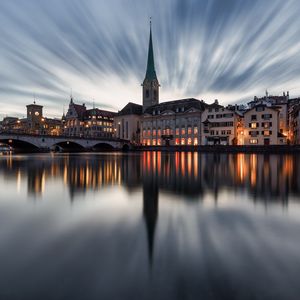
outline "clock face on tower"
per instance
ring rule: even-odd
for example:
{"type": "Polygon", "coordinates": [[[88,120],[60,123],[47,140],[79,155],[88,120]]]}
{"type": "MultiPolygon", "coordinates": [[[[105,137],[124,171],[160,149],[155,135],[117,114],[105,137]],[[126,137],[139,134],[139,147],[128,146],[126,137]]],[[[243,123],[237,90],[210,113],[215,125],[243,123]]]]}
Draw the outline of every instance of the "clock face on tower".
{"type": "Polygon", "coordinates": [[[39,112],[36,111],[35,114],[35,116],[39,116],[39,112]]]}

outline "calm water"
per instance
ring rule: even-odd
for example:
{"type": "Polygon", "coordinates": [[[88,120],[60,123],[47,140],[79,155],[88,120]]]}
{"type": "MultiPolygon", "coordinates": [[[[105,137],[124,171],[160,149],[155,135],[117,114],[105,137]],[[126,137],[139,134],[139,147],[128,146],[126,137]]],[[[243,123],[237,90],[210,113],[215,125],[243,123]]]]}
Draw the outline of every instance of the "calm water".
{"type": "Polygon", "coordinates": [[[107,154],[0,156],[0,299],[165,299],[296,299],[300,298],[300,157],[295,156],[230,154],[166,153],[116,154],[107,154]]]}

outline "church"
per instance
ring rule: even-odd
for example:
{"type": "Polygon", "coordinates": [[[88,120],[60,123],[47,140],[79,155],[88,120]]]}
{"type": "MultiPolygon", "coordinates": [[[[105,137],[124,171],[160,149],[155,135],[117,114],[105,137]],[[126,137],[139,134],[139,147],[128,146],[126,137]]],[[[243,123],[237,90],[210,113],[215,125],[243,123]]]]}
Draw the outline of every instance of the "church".
{"type": "Polygon", "coordinates": [[[159,103],[159,93],[160,85],[156,74],[152,38],[152,30],[150,21],[150,31],[147,66],[145,77],[142,86],[142,95],[143,101],[141,105],[130,102],[115,116],[115,133],[117,138],[130,140],[134,144],[141,144],[145,146],[150,146],[187,145],[199,145],[201,141],[201,114],[208,106],[203,100],[199,100],[194,98],[182,99],[164,102],[159,103]]]}

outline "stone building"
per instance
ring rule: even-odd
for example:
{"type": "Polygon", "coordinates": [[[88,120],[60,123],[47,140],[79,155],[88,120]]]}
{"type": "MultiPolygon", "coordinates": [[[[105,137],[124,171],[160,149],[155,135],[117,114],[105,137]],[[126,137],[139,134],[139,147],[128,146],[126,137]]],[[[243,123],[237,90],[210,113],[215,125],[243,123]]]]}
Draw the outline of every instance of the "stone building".
{"type": "Polygon", "coordinates": [[[259,104],[254,106],[244,113],[244,145],[269,145],[286,144],[288,138],[279,131],[280,115],[280,109],[273,106],[268,106],[265,104],[259,104]]]}
{"type": "Polygon", "coordinates": [[[112,138],[114,135],[114,126],[113,128],[115,113],[110,111],[102,110],[97,108],[87,109],[85,104],[79,105],[74,103],[72,96],[71,98],[68,110],[66,115],[62,117],[63,127],[63,135],[69,136],[98,138],[101,137],[112,138]]]}
{"type": "Polygon", "coordinates": [[[149,107],[145,111],[141,123],[141,143],[148,146],[165,145],[200,145],[201,125],[201,114],[204,110],[206,106],[205,102],[192,98],[188,99],[184,99],[165,102],[149,107]]]}
{"type": "Polygon", "coordinates": [[[140,143],[141,123],[141,118],[143,111],[143,106],[135,103],[129,102],[122,110],[118,112],[114,119],[115,129],[115,135],[117,138],[129,140],[132,143],[136,145],[140,143]]]}
{"type": "Polygon", "coordinates": [[[212,104],[207,106],[203,112],[201,117],[202,119],[202,124],[201,145],[244,145],[243,136],[242,115],[235,111],[228,109],[223,106],[219,105],[217,100],[212,104]]]}
{"type": "Polygon", "coordinates": [[[25,134],[44,135],[60,135],[62,130],[62,123],[60,119],[47,118],[43,116],[43,106],[39,105],[35,102],[26,106],[27,110],[27,118],[5,117],[2,122],[2,132],[19,133],[25,134]]]}

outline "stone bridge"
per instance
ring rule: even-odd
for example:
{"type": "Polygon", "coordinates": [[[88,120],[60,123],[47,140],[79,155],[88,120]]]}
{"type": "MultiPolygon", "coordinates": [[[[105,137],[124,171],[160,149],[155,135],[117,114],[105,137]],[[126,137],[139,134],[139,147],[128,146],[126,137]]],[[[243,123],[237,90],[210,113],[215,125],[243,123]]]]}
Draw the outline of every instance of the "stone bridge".
{"type": "Polygon", "coordinates": [[[26,150],[47,151],[54,150],[77,151],[91,151],[115,149],[116,150],[127,150],[131,148],[131,145],[129,141],[113,138],[85,138],[65,136],[58,136],[36,135],[23,134],[9,133],[0,133],[0,142],[8,145],[17,150],[26,150]]]}

